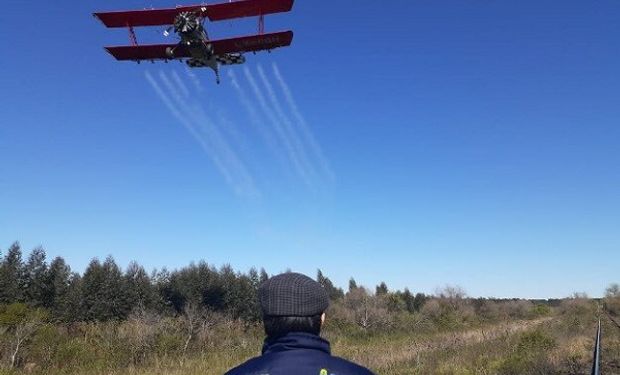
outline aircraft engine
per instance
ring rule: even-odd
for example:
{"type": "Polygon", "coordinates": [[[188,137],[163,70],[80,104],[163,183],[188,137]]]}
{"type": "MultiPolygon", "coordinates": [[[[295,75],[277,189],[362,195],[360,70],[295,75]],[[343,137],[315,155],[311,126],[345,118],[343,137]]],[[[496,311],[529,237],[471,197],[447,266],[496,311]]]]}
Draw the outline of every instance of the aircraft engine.
{"type": "Polygon", "coordinates": [[[184,34],[193,32],[197,30],[201,27],[200,21],[196,13],[192,12],[182,12],[177,15],[174,22],[174,28],[175,32],[184,34]]]}

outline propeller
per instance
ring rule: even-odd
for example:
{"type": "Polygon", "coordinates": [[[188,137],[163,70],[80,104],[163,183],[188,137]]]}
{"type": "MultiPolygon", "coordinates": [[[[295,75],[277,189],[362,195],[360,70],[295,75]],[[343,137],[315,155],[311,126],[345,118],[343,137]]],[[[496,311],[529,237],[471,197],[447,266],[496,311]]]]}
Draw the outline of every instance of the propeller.
{"type": "Polygon", "coordinates": [[[196,13],[192,12],[180,12],[176,17],[174,23],[174,31],[178,33],[190,33],[194,31],[199,29],[201,26],[200,20],[196,13]]]}

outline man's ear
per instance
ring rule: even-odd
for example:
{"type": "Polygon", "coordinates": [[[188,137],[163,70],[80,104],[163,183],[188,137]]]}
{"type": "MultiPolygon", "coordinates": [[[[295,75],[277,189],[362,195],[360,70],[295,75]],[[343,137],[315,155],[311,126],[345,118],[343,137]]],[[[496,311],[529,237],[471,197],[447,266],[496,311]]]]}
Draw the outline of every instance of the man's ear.
{"type": "Polygon", "coordinates": [[[321,316],[321,324],[322,326],[325,322],[325,319],[326,315],[324,311],[321,316]]]}

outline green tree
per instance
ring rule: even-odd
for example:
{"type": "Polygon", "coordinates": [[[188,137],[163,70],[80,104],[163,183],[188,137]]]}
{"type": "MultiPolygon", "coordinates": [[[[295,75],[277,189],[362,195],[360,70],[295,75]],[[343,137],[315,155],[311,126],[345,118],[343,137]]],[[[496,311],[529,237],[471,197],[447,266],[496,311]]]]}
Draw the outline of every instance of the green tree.
{"type": "Polygon", "coordinates": [[[405,288],[404,292],[403,292],[402,296],[403,302],[404,300],[406,310],[410,313],[414,313],[416,311],[415,298],[408,288],[405,288]]]}
{"type": "Polygon", "coordinates": [[[157,294],[150,278],[142,266],[135,262],[131,262],[125,271],[124,280],[126,287],[126,292],[127,302],[130,309],[150,310],[155,308],[157,301],[157,294]]]}
{"type": "Polygon", "coordinates": [[[51,310],[55,317],[61,317],[64,313],[67,307],[67,301],[71,280],[71,272],[70,267],[66,264],[64,259],[60,257],[56,257],[52,261],[47,271],[46,279],[47,283],[47,294],[46,294],[44,307],[51,310]]]}
{"type": "Polygon", "coordinates": [[[248,276],[236,274],[231,267],[227,265],[220,270],[220,276],[224,293],[224,307],[227,313],[231,315],[235,318],[242,318],[248,320],[256,320],[260,317],[257,301],[256,291],[252,284],[251,280],[248,276]]]}
{"type": "Polygon", "coordinates": [[[250,270],[249,269],[248,276],[254,289],[257,290],[260,284],[260,276],[256,268],[252,267],[250,270]]]}
{"type": "Polygon", "coordinates": [[[428,299],[429,297],[427,296],[423,293],[416,293],[414,300],[414,311],[420,311],[428,299]]]}
{"type": "Polygon", "coordinates": [[[82,276],[77,273],[72,273],[69,278],[68,286],[65,294],[60,294],[55,298],[54,312],[57,319],[66,322],[74,322],[88,320],[86,315],[87,305],[83,299],[84,295],[82,285],[83,285],[82,276]]]}
{"type": "Polygon", "coordinates": [[[108,257],[102,265],[96,258],[91,262],[85,272],[82,281],[82,291],[83,311],[84,317],[88,320],[93,320],[104,321],[114,319],[123,319],[127,317],[131,310],[130,302],[127,294],[126,287],[121,271],[112,258],[108,257]]]}
{"type": "Polygon", "coordinates": [[[21,248],[19,243],[15,241],[9,248],[5,256],[0,263],[0,303],[8,304],[16,302],[24,302],[24,265],[23,265],[21,248]]]}
{"type": "Polygon", "coordinates": [[[336,300],[344,298],[344,293],[341,288],[336,288],[328,277],[324,276],[321,270],[319,268],[317,271],[317,282],[323,286],[327,292],[328,295],[331,300],[336,300]]]}
{"type": "Polygon", "coordinates": [[[381,282],[380,284],[376,286],[376,295],[384,295],[388,294],[389,291],[387,286],[385,282],[381,282]]]}
{"type": "Polygon", "coordinates": [[[47,279],[48,268],[47,268],[45,251],[41,247],[37,247],[30,254],[24,268],[24,292],[26,302],[32,306],[39,307],[49,306],[51,304],[50,297],[50,286],[47,279]]]}
{"type": "Polygon", "coordinates": [[[263,267],[262,269],[261,267],[259,279],[260,283],[262,283],[269,279],[269,276],[263,267]]]}
{"type": "Polygon", "coordinates": [[[349,280],[348,291],[350,293],[357,289],[358,287],[358,286],[354,278],[352,276],[349,280]]]}

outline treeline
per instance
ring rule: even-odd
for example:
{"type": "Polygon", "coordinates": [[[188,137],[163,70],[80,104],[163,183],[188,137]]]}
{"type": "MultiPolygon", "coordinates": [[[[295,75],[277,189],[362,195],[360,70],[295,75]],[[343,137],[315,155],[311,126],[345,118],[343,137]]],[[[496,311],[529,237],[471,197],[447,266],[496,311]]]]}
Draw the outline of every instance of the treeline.
{"type": "MultiPolygon", "coordinates": [[[[231,318],[252,322],[260,320],[260,310],[256,299],[258,286],[269,277],[265,269],[252,269],[245,273],[235,271],[229,266],[217,268],[203,261],[172,271],[165,269],[149,273],[139,264],[133,262],[123,271],[110,256],[102,262],[94,258],[82,274],[73,271],[62,257],[56,257],[48,263],[44,248],[35,248],[24,260],[20,245],[16,241],[3,255],[0,251],[0,305],[22,303],[32,308],[44,309],[52,321],[63,322],[125,320],[134,312],[139,311],[171,316],[181,315],[189,307],[225,314],[231,318]]],[[[413,293],[408,289],[393,291],[383,282],[371,290],[359,285],[351,277],[347,291],[337,287],[319,269],[316,278],[326,289],[333,303],[330,314],[335,322],[352,323],[365,329],[389,327],[405,316],[419,313],[436,324],[450,328],[465,322],[476,320],[494,320],[504,318],[523,318],[548,312],[548,307],[523,300],[471,299],[459,287],[447,287],[430,296],[423,293],[413,293]]]]}
{"type": "Polygon", "coordinates": [[[256,295],[258,285],[269,277],[265,271],[252,269],[246,273],[235,272],[229,265],[219,269],[202,261],[174,271],[162,270],[149,273],[138,263],[133,262],[123,271],[110,256],[102,262],[96,258],[92,260],[82,274],[73,271],[62,257],[57,257],[47,264],[44,248],[35,248],[24,261],[20,245],[16,241],[3,255],[0,262],[0,304],[22,303],[34,308],[42,308],[49,312],[54,320],[63,322],[125,320],[135,309],[166,314],[180,313],[190,305],[228,314],[232,317],[253,320],[260,318],[256,295]]]}
{"type": "MultiPolygon", "coordinates": [[[[270,276],[264,269],[257,270],[253,268],[246,273],[236,272],[229,266],[217,268],[203,261],[172,271],[165,269],[148,273],[140,264],[133,262],[123,271],[111,256],[102,261],[93,259],[82,274],[73,271],[62,257],[57,257],[47,262],[45,250],[40,247],[33,249],[25,260],[19,242],[14,242],[3,255],[0,250],[0,304],[24,303],[30,307],[45,309],[55,321],[65,322],[123,320],[136,310],[156,312],[160,314],[181,314],[189,306],[227,314],[234,319],[253,321],[260,319],[260,309],[256,299],[258,286],[270,276]]],[[[398,306],[405,311],[414,312],[420,310],[428,297],[422,293],[414,295],[407,289],[401,292],[390,293],[386,284],[382,283],[376,287],[376,295],[386,299],[392,311],[398,306]]],[[[337,287],[318,269],[316,280],[324,286],[333,301],[343,301],[348,294],[370,296],[370,292],[358,286],[354,279],[350,280],[348,293],[337,287]]]]}
{"type": "MultiPolygon", "coordinates": [[[[226,368],[254,353],[262,338],[257,292],[260,283],[270,277],[264,269],[238,273],[228,266],[217,268],[202,261],[173,271],[163,270],[148,273],[138,263],[132,263],[122,270],[110,256],[102,262],[94,258],[82,274],[73,271],[61,256],[48,261],[42,248],[33,249],[25,258],[18,242],[14,244],[0,254],[0,373],[3,368],[36,368],[42,375],[56,371],[64,373],[108,373],[112,370],[164,363],[181,363],[188,357],[206,354],[216,357],[222,368],[226,368]],[[232,351],[238,358],[229,358],[232,351]]],[[[362,340],[387,333],[398,335],[429,334],[484,326],[501,321],[535,318],[551,313],[549,305],[525,300],[470,298],[459,287],[446,287],[431,295],[389,289],[385,283],[381,283],[371,290],[351,279],[346,290],[337,287],[319,269],[316,278],[326,289],[332,301],[325,331],[328,336],[362,340]]],[[[562,309],[571,313],[592,308],[589,300],[581,297],[564,301],[562,309]]],[[[612,310],[618,294],[618,286],[609,290],[608,306],[612,310]]]]}

